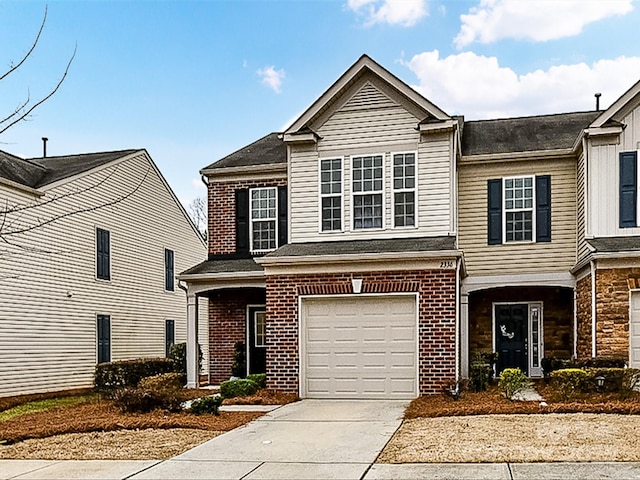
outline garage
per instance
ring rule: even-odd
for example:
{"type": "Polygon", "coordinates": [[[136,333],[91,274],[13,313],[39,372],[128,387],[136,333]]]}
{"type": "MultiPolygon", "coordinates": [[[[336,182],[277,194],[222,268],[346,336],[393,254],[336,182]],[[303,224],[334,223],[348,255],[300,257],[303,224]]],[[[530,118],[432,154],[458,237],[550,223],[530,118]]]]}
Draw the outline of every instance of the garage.
{"type": "Polygon", "coordinates": [[[418,396],[417,367],[417,295],[359,295],[332,297],[301,298],[301,397],[306,398],[361,399],[410,399],[418,396]]]}

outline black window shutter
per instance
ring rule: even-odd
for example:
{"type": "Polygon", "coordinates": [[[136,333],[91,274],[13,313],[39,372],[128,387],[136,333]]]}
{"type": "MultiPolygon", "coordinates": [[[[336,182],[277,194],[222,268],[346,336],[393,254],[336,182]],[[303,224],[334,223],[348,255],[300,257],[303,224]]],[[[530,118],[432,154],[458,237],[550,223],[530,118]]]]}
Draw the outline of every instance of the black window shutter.
{"type": "Polygon", "coordinates": [[[110,316],[106,315],[97,315],[98,349],[98,363],[110,362],[110,316]]]}
{"type": "Polygon", "coordinates": [[[637,226],[637,152],[621,152],[619,157],[620,163],[620,178],[619,201],[619,208],[620,212],[619,225],[621,228],[637,226]]]}
{"type": "Polygon", "coordinates": [[[502,179],[495,179],[491,180],[488,180],[488,244],[493,245],[502,243],[502,179]]]}
{"type": "Polygon", "coordinates": [[[110,280],[110,233],[109,231],[98,228],[97,231],[97,276],[99,279],[110,280]]]}
{"type": "Polygon", "coordinates": [[[174,291],[174,254],[173,250],[165,249],[165,290],[170,291],[174,291]]]}
{"type": "Polygon", "coordinates": [[[280,186],[277,193],[278,199],[278,247],[286,244],[288,240],[288,213],[287,190],[287,186],[280,186]]]}
{"type": "Polygon", "coordinates": [[[240,189],[235,191],[236,221],[236,253],[249,253],[249,189],[240,189]]]}
{"type": "Polygon", "coordinates": [[[550,175],[545,175],[543,176],[536,176],[536,234],[536,242],[551,242],[551,179],[550,175]]]}

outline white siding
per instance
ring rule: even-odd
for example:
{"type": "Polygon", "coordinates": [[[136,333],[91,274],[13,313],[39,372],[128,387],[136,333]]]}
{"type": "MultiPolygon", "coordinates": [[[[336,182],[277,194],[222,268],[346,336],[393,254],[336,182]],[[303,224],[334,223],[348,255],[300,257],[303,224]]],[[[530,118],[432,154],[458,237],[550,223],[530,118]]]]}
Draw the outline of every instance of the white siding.
{"type": "MultiPolygon", "coordinates": [[[[174,292],[164,291],[164,248],[174,250],[176,274],[203,260],[207,251],[147,157],[142,155],[50,189],[36,202],[42,204],[23,212],[19,220],[27,226],[70,212],[76,213],[25,233],[7,237],[18,246],[0,245],[0,395],[4,396],[42,391],[91,386],[96,362],[96,314],[111,315],[111,360],[165,355],[165,319],[175,320],[177,342],[186,341],[186,296],[176,283],[174,292]],[[96,226],[111,232],[111,281],[96,280],[96,226]],[[70,195],[47,204],[48,200],[66,194],[70,195]],[[121,199],[135,190],[128,198],[121,199]]],[[[2,188],[0,198],[9,198],[10,204],[29,204],[26,200],[2,188]]],[[[208,352],[206,322],[202,322],[203,351],[208,352]]],[[[207,318],[206,301],[202,301],[201,318],[207,318]]],[[[17,217],[7,216],[9,223],[17,217]]]]}
{"type": "Polygon", "coordinates": [[[589,187],[588,208],[590,223],[590,232],[594,237],[613,236],[640,235],[640,227],[632,228],[619,228],[619,152],[638,150],[640,139],[640,106],[626,114],[621,121],[626,126],[619,138],[610,137],[604,140],[598,139],[590,140],[589,161],[589,187]]]}
{"type": "Polygon", "coordinates": [[[459,246],[464,251],[467,270],[470,275],[502,275],[528,273],[566,272],[574,265],[576,256],[576,169],[575,160],[538,161],[530,160],[519,162],[472,165],[460,165],[459,172],[459,246]],[[487,180],[517,175],[551,175],[552,229],[552,241],[539,243],[531,242],[488,245],[487,236],[488,231],[487,218],[487,180]]]}
{"type": "Polygon", "coordinates": [[[365,82],[361,88],[315,130],[321,138],[316,145],[302,146],[292,146],[289,168],[289,182],[291,190],[291,243],[305,242],[362,239],[447,235],[452,229],[450,196],[451,188],[452,134],[420,134],[416,128],[420,120],[369,82],[365,82]],[[351,157],[365,154],[384,154],[385,175],[384,218],[385,229],[351,231],[351,157]],[[417,189],[418,193],[418,228],[392,229],[392,199],[391,194],[392,154],[398,152],[416,152],[418,165],[417,189]],[[320,233],[319,221],[318,166],[319,158],[343,158],[343,232],[320,233]]]}

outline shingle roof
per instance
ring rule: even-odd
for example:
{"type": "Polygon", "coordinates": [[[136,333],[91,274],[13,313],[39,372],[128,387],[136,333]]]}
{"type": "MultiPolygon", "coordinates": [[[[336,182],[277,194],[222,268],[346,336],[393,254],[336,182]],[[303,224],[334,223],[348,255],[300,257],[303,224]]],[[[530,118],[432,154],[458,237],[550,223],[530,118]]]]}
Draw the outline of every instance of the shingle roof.
{"type": "Polygon", "coordinates": [[[251,258],[245,259],[235,259],[207,260],[184,271],[179,275],[195,275],[210,274],[234,272],[244,272],[263,271],[263,267],[259,265],[251,258]]]}
{"type": "Polygon", "coordinates": [[[627,237],[604,237],[591,239],[587,241],[597,252],[607,252],[640,251],[640,237],[634,236],[629,236],[627,237]]]}
{"type": "Polygon", "coordinates": [[[266,256],[268,257],[305,256],[313,256],[394,252],[414,252],[437,251],[455,250],[456,246],[455,236],[442,236],[440,237],[430,237],[399,239],[365,240],[340,241],[287,244],[266,256]]]}
{"type": "Polygon", "coordinates": [[[38,188],[49,184],[90,170],[139,151],[135,149],[126,150],[51,157],[26,159],[22,159],[5,152],[0,152],[0,176],[32,188],[38,188]]]}
{"type": "Polygon", "coordinates": [[[582,129],[586,127],[603,112],[597,111],[583,112],[490,120],[470,121],[464,122],[464,131],[462,137],[462,152],[463,156],[561,149],[572,148],[582,129]]]}
{"type": "Polygon", "coordinates": [[[287,164],[287,159],[286,146],[282,139],[280,133],[273,132],[231,154],[211,164],[203,169],[204,170],[223,168],[249,166],[275,164],[287,164]]]}

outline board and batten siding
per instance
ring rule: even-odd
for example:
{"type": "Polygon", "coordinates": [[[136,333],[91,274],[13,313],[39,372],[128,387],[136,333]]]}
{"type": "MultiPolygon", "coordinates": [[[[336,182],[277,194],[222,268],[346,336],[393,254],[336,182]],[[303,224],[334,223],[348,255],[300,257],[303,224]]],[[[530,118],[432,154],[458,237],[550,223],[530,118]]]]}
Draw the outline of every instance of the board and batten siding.
{"type": "MultiPolygon", "coordinates": [[[[2,199],[9,197],[9,204],[41,204],[22,213],[21,221],[28,226],[70,212],[74,214],[10,238],[18,246],[0,245],[0,396],[5,396],[91,386],[97,358],[96,318],[98,314],[111,316],[111,360],[165,356],[165,320],[175,320],[175,342],[186,342],[186,295],[176,284],[175,291],[166,293],[164,279],[164,249],[174,250],[174,272],[181,272],[206,258],[206,249],[151,162],[145,155],[140,155],[44,190],[47,194],[39,199],[18,198],[8,189],[0,189],[2,199]],[[111,281],[96,279],[96,227],[110,231],[111,259],[111,281]],[[48,200],[62,195],[69,195],[47,204],[48,200]]],[[[199,334],[205,356],[208,351],[207,322],[202,322],[199,334]]],[[[200,311],[201,318],[207,318],[207,304],[203,300],[200,311]]]]}
{"type": "Polygon", "coordinates": [[[576,261],[577,261],[585,257],[589,252],[585,236],[586,234],[586,191],[585,187],[586,183],[586,165],[584,152],[582,152],[578,159],[577,168],[577,197],[577,254],[576,261]]]}
{"type": "Polygon", "coordinates": [[[640,107],[636,107],[625,115],[621,121],[626,126],[619,137],[609,137],[602,139],[595,138],[589,140],[588,166],[589,170],[589,190],[587,211],[589,226],[587,234],[594,237],[640,235],[640,226],[633,228],[620,228],[619,194],[620,172],[620,165],[619,156],[620,152],[637,151],[640,140],[640,107]]]}
{"type": "Polygon", "coordinates": [[[463,161],[459,167],[459,246],[464,252],[467,271],[469,275],[505,275],[512,274],[566,272],[574,265],[576,256],[576,168],[575,159],[538,161],[532,160],[504,163],[465,164],[463,161]],[[487,219],[487,180],[520,175],[551,175],[552,231],[552,242],[538,242],[505,243],[498,245],[489,245],[487,239],[488,230],[487,219]]]}
{"type": "Polygon", "coordinates": [[[383,233],[387,238],[448,235],[453,229],[451,216],[451,175],[453,134],[421,134],[416,129],[419,119],[367,81],[360,90],[325,121],[317,130],[320,139],[317,144],[292,145],[290,150],[289,181],[291,196],[291,243],[379,238],[383,233]],[[351,157],[381,153],[384,157],[384,229],[351,231],[351,157]],[[417,190],[418,226],[413,228],[392,228],[392,154],[414,152],[417,156],[417,190]],[[339,232],[320,232],[319,217],[319,159],[341,158],[343,162],[343,230],[339,232]]]}

